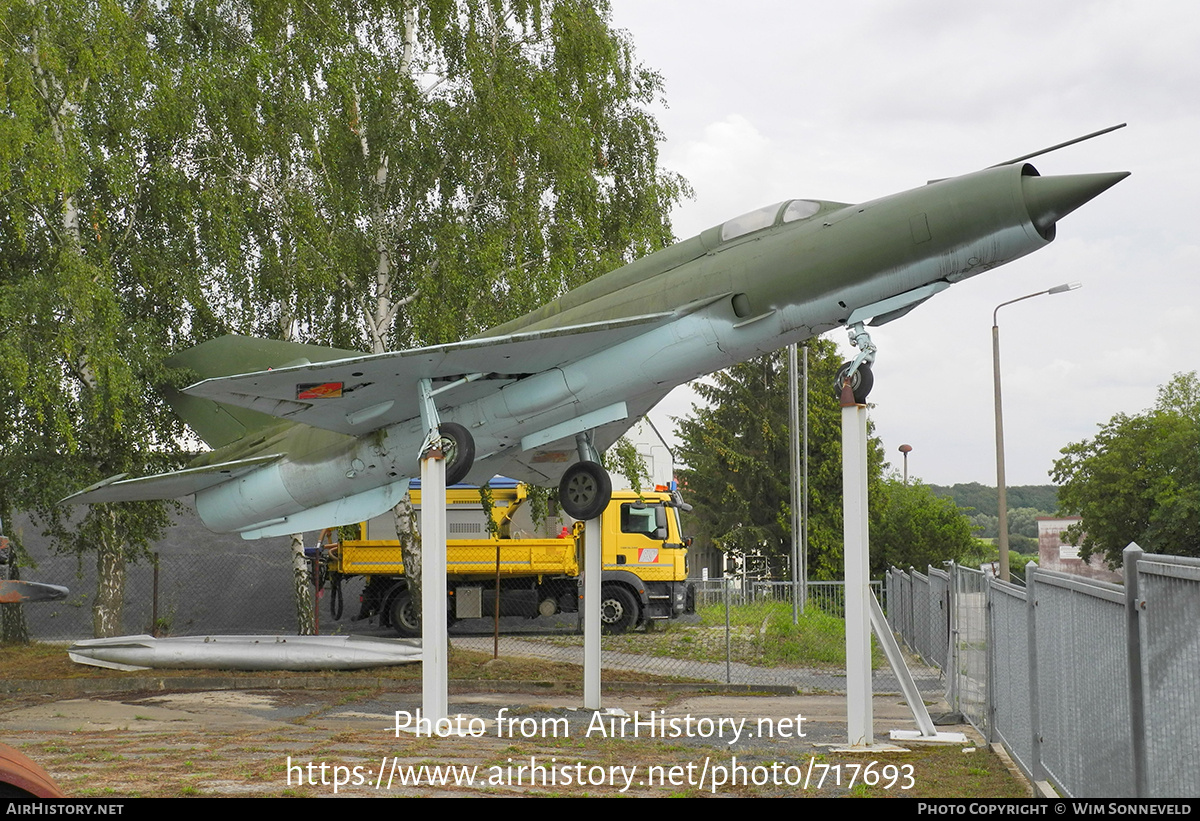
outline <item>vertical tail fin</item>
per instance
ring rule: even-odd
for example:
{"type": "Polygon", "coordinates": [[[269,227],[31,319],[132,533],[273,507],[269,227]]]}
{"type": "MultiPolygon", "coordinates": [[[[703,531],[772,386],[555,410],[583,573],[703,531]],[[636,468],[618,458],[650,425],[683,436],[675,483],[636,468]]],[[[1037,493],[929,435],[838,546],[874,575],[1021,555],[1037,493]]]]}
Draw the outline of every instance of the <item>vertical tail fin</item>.
{"type": "MultiPolygon", "coordinates": [[[[261,371],[275,368],[361,356],[362,352],[273,340],[229,335],[214,339],[176,354],[165,361],[169,367],[190,369],[200,379],[261,371]]],[[[212,448],[219,448],[281,424],[278,418],[254,411],[223,404],[207,399],[190,396],[172,388],[164,388],[162,394],[175,412],[204,441],[212,448]]]]}

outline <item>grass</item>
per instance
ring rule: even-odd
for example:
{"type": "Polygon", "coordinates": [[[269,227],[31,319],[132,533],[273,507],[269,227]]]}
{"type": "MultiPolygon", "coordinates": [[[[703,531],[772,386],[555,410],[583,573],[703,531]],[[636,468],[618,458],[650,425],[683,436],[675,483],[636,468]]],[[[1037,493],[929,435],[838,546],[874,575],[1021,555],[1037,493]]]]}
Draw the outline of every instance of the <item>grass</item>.
{"type": "MultiPolygon", "coordinates": [[[[789,667],[842,668],[845,664],[845,628],[843,619],[810,606],[793,625],[790,602],[764,602],[755,604],[731,606],[729,614],[731,661],[758,666],[789,667]]],[[[602,647],[607,651],[637,653],[707,662],[724,662],[726,657],[725,624],[725,607],[718,604],[698,607],[699,625],[674,621],[650,633],[631,633],[619,636],[605,636],[602,647]]],[[[873,663],[877,668],[885,663],[882,653],[872,637],[873,663]]],[[[579,641],[576,636],[561,641],[579,641]]]]}

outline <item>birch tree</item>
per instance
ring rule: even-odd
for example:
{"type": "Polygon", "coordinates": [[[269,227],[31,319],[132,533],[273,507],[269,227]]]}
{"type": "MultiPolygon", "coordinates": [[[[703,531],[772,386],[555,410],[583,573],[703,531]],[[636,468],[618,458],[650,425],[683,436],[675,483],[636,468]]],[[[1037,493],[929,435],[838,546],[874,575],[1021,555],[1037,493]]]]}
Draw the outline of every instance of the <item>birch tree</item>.
{"type": "Polygon", "coordinates": [[[657,166],[659,131],[647,107],[661,91],[660,77],[637,64],[627,39],[609,25],[607,4],[565,0],[278,0],[108,0],[79,4],[14,0],[3,7],[0,32],[0,198],[0,375],[8,386],[0,426],[0,508],[37,510],[64,549],[95,550],[103,584],[97,598],[96,635],[118,631],[122,568],[167,522],[163,504],[96,505],[68,525],[53,503],[78,488],[115,473],[156,473],[181,465],[181,429],[154,391],[188,378],[161,366],[166,354],[224,332],[252,333],[373,351],[457,340],[516,316],[671,239],[666,214],[685,187],[657,166]]]}
{"type": "MultiPolygon", "coordinates": [[[[213,75],[204,131],[212,135],[210,174],[244,184],[256,216],[250,231],[259,254],[246,256],[247,270],[227,269],[221,291],[231,295],[229,324],[242,328],[275,315],[293,322],[298,338],[374,352],[454,341],[531,310],[567,289],[665,244],[671,239],[666,213],[684,191],[683,181],[657,168],[659,131],[647,108],[661,89],[660,77],[636,64],[629,41],[609,27],[607,4],[554,0],[523,2],[324,2],[230,5],[222,18],[241,33],[224,38],[247,54],[213,75]]],[[[420,561],[407,500],[395,510],[410,586],[419,586],[420,561]]]]}
{"type": "Polygon", "coordinates": [[[6,387],[0,419],[0,510],[30,509],[38,513],[62,549],[95,552],[100,579],[94,606],[95,636],[120,632],[125,563],[156,537],[167,521],[163,504],[93,506],[79,521],[63,522],[55,501],[101,477],[123,472],[157,472],[177,463],[176,423],[146,394],[164,378],[161,353],[179,342],[183,322],[176,294],[186,293],[189,285],[174,278],[172,263],[192,262],[189,231],[177,221],[189,187],[181,185],[169,149],[176,139],[176,122],[144,116],[171,94],[158,80],[159,68],[147,43],[144,4],[11,2],[4,5],[0,35],[0,112],[0,329],[0,375],[6,387]]]}

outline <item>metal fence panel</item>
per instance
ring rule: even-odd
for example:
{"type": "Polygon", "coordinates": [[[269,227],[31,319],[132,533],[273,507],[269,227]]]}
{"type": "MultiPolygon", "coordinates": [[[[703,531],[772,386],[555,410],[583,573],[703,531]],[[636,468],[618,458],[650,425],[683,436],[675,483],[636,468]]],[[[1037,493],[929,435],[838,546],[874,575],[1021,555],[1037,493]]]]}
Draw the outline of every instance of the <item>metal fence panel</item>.
{"type": "MultiPolygon", "coordinates": [[[[1142,554],[1133,544],[1127,551],[1127,573],[1138,567],[1127,593],[1138,607],[1136,620],[1130,621],[1123,587],[1050,571],[1032,570],[1029,589],[995,580],[975,570],[952,566],[949,575],[950,655],[946,665],[950,703],[989,739],[1001,741],[1028,775],[1051,780],[1065,795],[1085,797],[1191,797],[1200,794],[1200,772],[1193,763],[1200,733],[1200,569],[1200,559],[1142,554]],[[1146,787],[1139,796],[1135,772],[1145,772],[1146,787]],[[1131,693],[1142,692],[1141,708],[1135,710],[1131,693]],[[1131,671],[1129,661],[1138,650],[1141,664],[1131,671]]],[[[928,577],[892,569],[887,577],[892,604],[887,618],[912,648],[937,639],[924,625],[938,595],[939,571],[931,569],[928,577]],[[928,585],[931,594],[922,602],[922,589],[928,585]]]]}
{"type": "Polygon", "coordinates": [[[1037,615],[1037,679],[1034,697],[1038,699],[1042,763],[1051,779],[1070,796],[1117,797],[1134,795],[1133,767],[1125,633],[1124,594],[1118,586],[1041,570],[1035,571],[1030,589],[1037,615]]]}
{"type": "Polygon", "coordinates": [[[928,577],[915,570],[912,572],[913,618],[913,644],[918,654],[923,658],[927,658],[928,643],[929,605],[929,588],[928,577]]]}
{"type": "Polygon", "coordinates": [[[949,649],[949,574],[945,571],[930,567],[928,576],[930,587],[930,648],[929,655],[925,656],[927,662],[945,671],[947,667],[947,657],[949,649]]]}
{"type": "Polygon", "coordinates": [[[1145,554],[1138,562],[1138,592],[1144,604],[1140,617],[1140,636],[1142,643],[1142,667],[1146,730],[1146,769],[1150,797],[1200,796],[1200,771],[1195,761],[1200,732],[1200,627],[1200,559],[1145,554]]]}
{"type": "Polygon", "coordinates": [[[990,715],[993,738],[1001,741],[1026,774],[1032,776],[1034,771],[1032,732],[1029,710],[1031,699],[1026,593],[1025,589],[989,577],[988,604],[990,617],[989,636],[991,710],[990,715]]]}
{"type": "Polygon", "coordinates": [[[987,692],[988,688],[986,578],[982,571],[957,566],[953,573],[955,595],[952,620],[955,633],[952,638],[952,673],[956,681],[954,686],[959,710],[986,738],[989,734],[988,725],[987,692]]]}

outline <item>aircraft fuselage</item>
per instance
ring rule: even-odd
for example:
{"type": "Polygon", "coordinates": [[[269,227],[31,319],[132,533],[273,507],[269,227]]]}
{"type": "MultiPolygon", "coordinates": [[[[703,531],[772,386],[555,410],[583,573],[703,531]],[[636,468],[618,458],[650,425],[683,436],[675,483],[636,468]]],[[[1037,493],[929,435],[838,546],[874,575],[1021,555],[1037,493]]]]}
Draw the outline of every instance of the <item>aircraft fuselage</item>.
{"type": "MultiPolygon", "coordinates": [[[[476,363],[491,352],[492,358],[474,374],[433,372],[460,362],[443,348],[397,353],[447,386],[436,402],[441,421],[461,425],[474,437],[476,458],[467,480],[480,483],[499,473],[541,483],[556,480],[576,457],[577,435],[587,431],[602,450],[677,385],[838,327],[874,318],[876,324],[896,318],[950,285],[1041,249],[1053,239],[1057,220],[1125,177],[1124,173],[1042,177],[1028,163],[995,167],[860,204],[810,200],[791,200],[736,218],[589,282],[537,310],[462,344],[476,363]],[[540,345],[565,345],[548,367],[528,367],[546,358],[540,345]]],[[[427,431],[400,376],[412,374],[397,366],[393,385],[389,362],[374,358],[344,358],[312,366],[231,376],[209,391],[202,382],[186,392],[298,422],[323,399],[301,402],[303,375],[339,373],[338,396],[355,393],[358,404],[324,405],[312,424],[288,424],[205,455],[196,464],[231,465],[230,479],[195,490],[197,510],[209,529],[257,538],[359,521],[387,510],[405,494],[427,431]],[[230,460],[276,453],[269,464],[240,466],[230,460]]],[[[81,502],[154,497],[99,487],[76,495],[81,502]]]]}
{"type": "MultiPolygon", "coordinates": [[[[797,218],[785,223],[774,213],[767,227],[723,240],[737,229],[718,226],[592,281],[530,314],[487,332],[484,337],[637,316],[707,302],[706,306],[604,350],[510,384],[479,400],[455,405],[452,392],[439,410],[442,419],[463,425],[474,434],[478,458],[470,479],[485,482],[501,465],[518,474],[507,454],[521,450],[523,438],[606,408],[611,416],[641,413],[673,386],[843,325],[855,310],[936,282],[953,283],[1012,261],[1049,243],[1054,229],[1039,229],[1030,185],[1043,186],[1030,165],[996,167],[861,204],[803,201],[797,218]]],[[[412,473],[424,430],[418,418],[360,437],[300,430],[288,457],[239,481],[198,493],[197,505],[204,522],[216,531],[239,530],[251,524],[261,531],[290,532],[297,512],[317,509],[332,522],[343,518],[336,501],[374,491],[381,511],[393,504],[400,488],[387,489],[412,473]]],[[[563,461],[572,458],[574,440],[562,437],[563,461]]],[[[1085,187],[1109,186],[1113,182],[1088,182],[1085,187]]]]}

